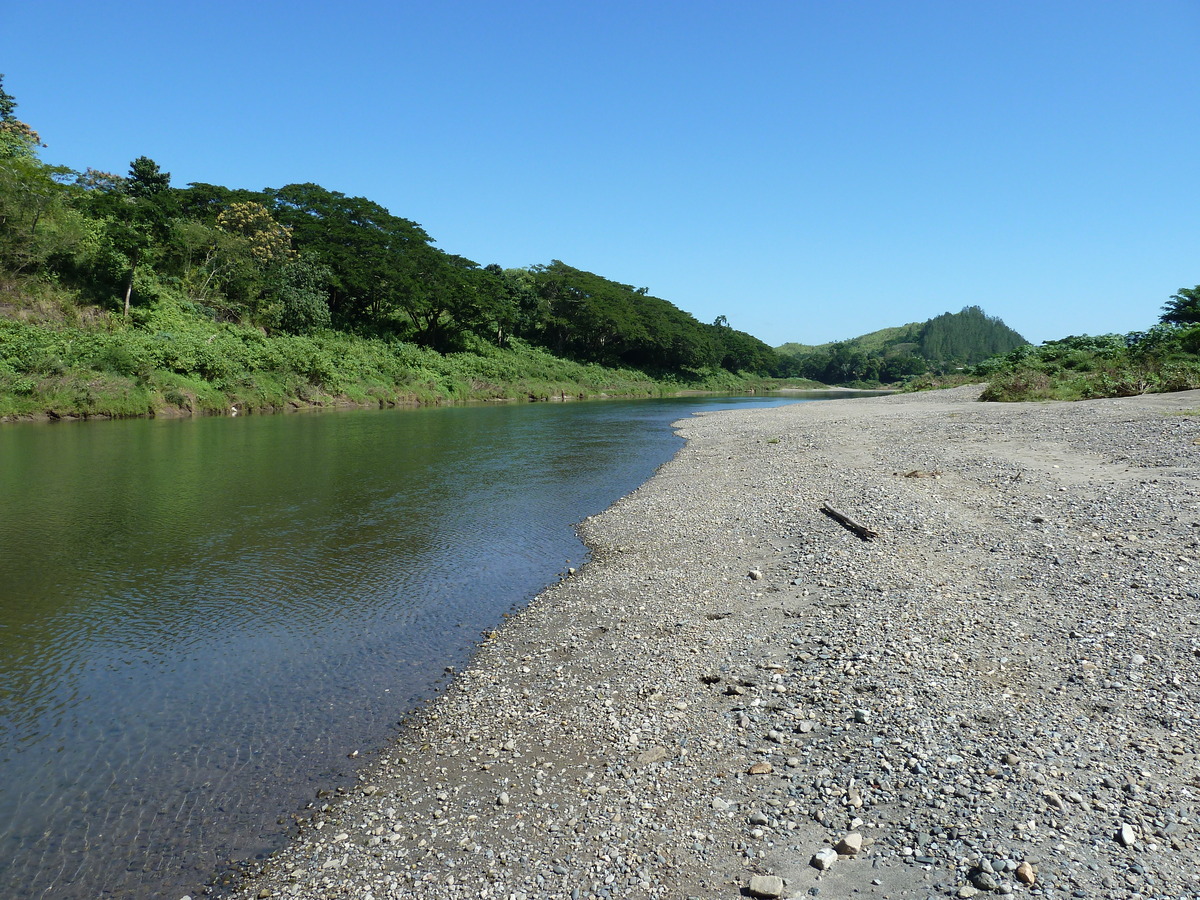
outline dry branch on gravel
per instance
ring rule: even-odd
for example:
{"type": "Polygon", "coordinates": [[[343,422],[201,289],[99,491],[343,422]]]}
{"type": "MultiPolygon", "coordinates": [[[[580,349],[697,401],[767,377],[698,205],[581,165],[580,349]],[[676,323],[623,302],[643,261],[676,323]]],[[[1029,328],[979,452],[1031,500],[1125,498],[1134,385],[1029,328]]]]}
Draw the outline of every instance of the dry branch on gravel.
{"type": "Polygon", "coordinates": [[[826,500],[821,507],[821,511],[857,535],[865,541],[872,541],[879,536],[878,533],[861,524],[849,516],[833,508],[826,500]]]}

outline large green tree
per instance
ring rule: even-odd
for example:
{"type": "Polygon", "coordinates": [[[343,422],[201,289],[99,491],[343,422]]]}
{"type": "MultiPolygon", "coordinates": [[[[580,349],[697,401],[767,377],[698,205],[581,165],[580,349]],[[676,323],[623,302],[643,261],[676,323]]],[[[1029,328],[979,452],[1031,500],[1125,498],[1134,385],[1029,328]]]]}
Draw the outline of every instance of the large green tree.
{"type": "Polygon", "coordinates": [[[159,165],[153,160],[145,156],[141,156],[131,162],[125,188],[126,194],[136,199],[145,199],[155,197],[167,191],[170,186],[170,173],[162,171],[159,165]]]}
{"type": "Polygon", "coordinates": [[[402,297],[413,290],[431,241],[429,237],[415,222],[392,215],[387,209],[365,198],[348,196],[307,182],[266,191],[276,219],[291,230],[296,248],[328,267],[331,273],[328,302],[335,324],[345,326],[379,324],[396,311],[402,297]]]}
{"type": "Polygon", "coordinates": [[[31,272],[42,269],[55,254],[64,248],[64,234],[51,228],[64,213],[67,196],[62,180],[70,174],[66,168],[49,166],[34,157],[16,156],[0,160],[0,262],[14,273],[31,272]]]}
{"type": "Polygon", "coordinates": [[[1166,324],[1177,324],[1182,325],[1200,323],[1200,284],[1192,288],[1182,288],[1175,294],[1171,296],[1169,300],[1164,306],[1160,321],[1166,324]]]}
{"type": "Polygon", "coordinates": [[[920,354],[931,363],[945,367],[974,365],[988,358],[1003,354],[1027,343],[1024,338],[997,318],[988,316],[979,306],[969,306],[956,313],[945,313],[927,321],[921,331],[919,342],[920,354]]]}
{"type": "Polygon", "coordinates": [[[3,77],[0,73],[0,260],[10,271],[21,272],[35,269],[45,261],[48,252],[39,230],[48,212],[62,200],[63,190],[58,178],[67,170],[44,165],[38,157],[39,139],[35,131],[15,117],[16,99],[3,88],[3,77]]]}
{"type": "Polygon", "coordinates": [[[408,268],[408,276],[398,281],[395,287],[395,303],[407,319],[411,330],[410,336],[419,344],[437,349],[452,349],[466,333],[479,331],[487,317],[485,308],[492,300],[480,292],[481,281],[477,264],[462,257],[445,253],[433,247],[413,248],[401,263],[408,268]]]}
{"type": "Polygon", "coordinates": [[[131,162],[128,176],[113,182],[101,182],[89,195],[90,209],[107,223],[106,238],[116,256],[124,260],[125,275],[121,291],[121,302],[124,315],[128,318],[139,267],[151,264],[168,237],[173,213],[173,196],[169,189],[170,176],[148,157],[142,156],[131,162]]]}
{"type": "Polygon", "coordinates": [[[709,328],[714,336],[718,355],[718,362],[724,368],[733,372],[748,372],[762,375],[769,374],[783,374],[783,361],[778,352],[762,341],[745,332],[734,329],[729,325],[727,317],[719,316],[709,328]]]}

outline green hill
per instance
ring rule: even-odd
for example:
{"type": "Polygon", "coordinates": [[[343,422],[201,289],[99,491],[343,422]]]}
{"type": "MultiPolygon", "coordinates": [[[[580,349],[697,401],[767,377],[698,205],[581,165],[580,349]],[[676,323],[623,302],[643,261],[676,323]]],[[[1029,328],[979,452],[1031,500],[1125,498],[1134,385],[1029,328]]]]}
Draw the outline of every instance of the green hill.
{"type": "Polygon", "coordinates": [[[970,306],[957,313],[946,312],[923,323],[914,323],[878,330],[849,340],[817,345],[789,343],[775,349],[788,360],[789,373],[833,384],[868,382],[891,382],[928,372],[943,372],[973,365],[1029,343],[997,317],[988,316],[979,306],[970,306]]]}
{"type": "Polygon", "coordinates": [[[882,329],[841,342],[830,342],[818,345],[787,343],[776,348],[777,352],[792,356],[803,355],[821,350],[827,350],[836,343],[847,343],[862,351],[881,351],[905,343],[918,343],[921,330],[925,323],[911,323],[904,325],[882,329]]]}

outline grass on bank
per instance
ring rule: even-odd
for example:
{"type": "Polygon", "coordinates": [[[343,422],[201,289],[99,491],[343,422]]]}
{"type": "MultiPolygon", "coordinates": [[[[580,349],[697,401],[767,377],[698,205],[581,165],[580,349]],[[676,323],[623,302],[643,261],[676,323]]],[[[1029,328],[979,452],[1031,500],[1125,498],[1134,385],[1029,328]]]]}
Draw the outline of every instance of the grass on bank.
{"type": "Polygon", "coordinates": [[[499,399],[541,400],[606,396],[644,397],[670,395],[683,390],[732,391],[776,386],[771,380],[734,374],[721,369],[692,372],[683,377],[656,378],[636,370],[571,362],[517,341],[503,350],[480,340],[464,352],[441,354],[403,341],[360,337],[332,330],[309,335],[268,335],[253,327],[213,322],[192,314],[183,303],[161,303],[132,324],[106,314],[93,314],[49,294],[1,311],[0,321],[0,417],[81,416],[132,417],[152,415],[223,412],[235,405],[243,411],[340,404],[379,406],[499,399]]]}

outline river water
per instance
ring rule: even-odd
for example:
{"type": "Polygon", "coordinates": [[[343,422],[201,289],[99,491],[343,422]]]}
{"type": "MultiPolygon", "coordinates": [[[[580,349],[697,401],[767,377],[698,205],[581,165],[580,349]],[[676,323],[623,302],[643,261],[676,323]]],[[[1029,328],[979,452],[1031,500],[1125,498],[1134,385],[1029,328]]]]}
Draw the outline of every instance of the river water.
{"type": "Polygon", "coordinates": [[[402,716],[438,691],[447,666],[462,665],[478,638],[586,555],[571,525],[602,510],[643,482],[681,446],[668,423],[696,411],[795,402],[793,398],[697,397],[680,399],[333,412],[298,415],[0,426],[0,896],[7,898],[180,898],[238,862],[270,853],[284,841],[288,818],[323,790],[351,783],[355,771],[396,733],[402,716]]]}

